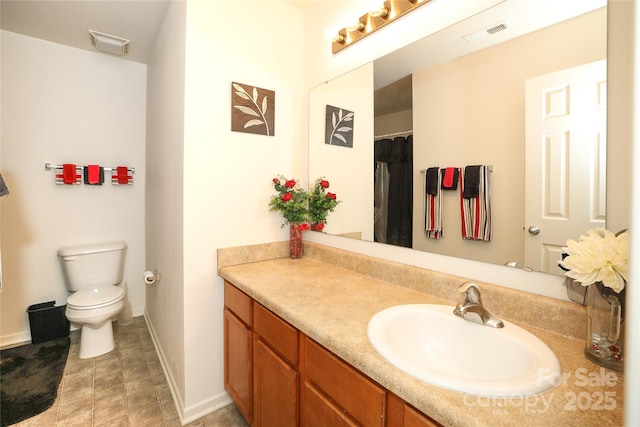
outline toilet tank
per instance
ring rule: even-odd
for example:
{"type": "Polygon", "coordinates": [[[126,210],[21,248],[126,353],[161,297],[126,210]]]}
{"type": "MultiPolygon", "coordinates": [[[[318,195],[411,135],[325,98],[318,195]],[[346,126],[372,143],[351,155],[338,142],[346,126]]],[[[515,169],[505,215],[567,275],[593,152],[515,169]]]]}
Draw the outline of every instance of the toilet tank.
{"type": "Polygon", "coordinates": [[[60,248],[57,252],[61,265],[66,286],[69,291],[74,291],[107,285],[116,285],[122,283],[127,245],[124,241],[113,242],[60,248]]]}

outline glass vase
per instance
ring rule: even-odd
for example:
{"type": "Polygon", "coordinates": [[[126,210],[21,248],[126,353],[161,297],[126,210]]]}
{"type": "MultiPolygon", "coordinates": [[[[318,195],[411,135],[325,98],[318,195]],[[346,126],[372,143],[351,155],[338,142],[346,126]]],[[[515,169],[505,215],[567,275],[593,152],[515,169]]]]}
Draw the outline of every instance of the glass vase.
{"type": "Polygon", "coordinates": [[[624,353],[623,354],[624,336],[624,290],[618,293],[598,282],[588,286],[586,298],[586,321],[587,331],[584,353],[586,358],[601,366],[618,371],[623,371],[624,353]]]}
{"type": "Polygon", "coordinates": [[[295,259],[302,258],[303,254],[303,242],[302,238],[303,232],[299,224],[290,224],[290,238],[289,242],[290,250],[290,258],[295,259]]]}

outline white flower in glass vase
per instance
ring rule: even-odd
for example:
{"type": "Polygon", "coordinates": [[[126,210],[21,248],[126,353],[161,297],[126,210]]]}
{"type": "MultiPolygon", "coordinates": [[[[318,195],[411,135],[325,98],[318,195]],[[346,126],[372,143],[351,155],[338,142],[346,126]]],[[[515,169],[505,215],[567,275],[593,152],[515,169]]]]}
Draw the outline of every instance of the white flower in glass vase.
{"type": "Polygon", "coordinates": [[[605,286],[610,288],[618,294],[623,290],[628,279],[629,239],[628,233],[624,230],[616,234],[602,228],[588,230],[586,235],[581,235],[579,241],[571,240],[567,241],[567,247],[562,250],[567,255],[560,264],[566,271],[565,275],[579,282],[584,286],[588,286],[594,283],[601,282],[605,286]]]}

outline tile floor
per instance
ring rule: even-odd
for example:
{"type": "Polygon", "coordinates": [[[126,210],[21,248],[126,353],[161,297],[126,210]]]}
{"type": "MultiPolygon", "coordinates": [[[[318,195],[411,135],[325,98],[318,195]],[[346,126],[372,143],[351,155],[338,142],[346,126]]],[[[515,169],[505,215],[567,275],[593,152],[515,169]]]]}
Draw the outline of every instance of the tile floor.
{"type": "MultiPolygon", "coordinates": [[[[79,359],[79,331],[71,331],[71,345],[67,363],[56,401],[52,407],[39,415],[14,425],[18,427],[67,426],[96,427],[100,426],[119,427],[166,427],[181,426],[169,388],[145,321],[143,317],[135,317],[133,323],[127,326],[119,326],[117,322],[113,324],[116,349],[105,355],[89,359],[79,359]]],[[[248,427],[233,404],[188,424],[189,427],[248,427]]]]}

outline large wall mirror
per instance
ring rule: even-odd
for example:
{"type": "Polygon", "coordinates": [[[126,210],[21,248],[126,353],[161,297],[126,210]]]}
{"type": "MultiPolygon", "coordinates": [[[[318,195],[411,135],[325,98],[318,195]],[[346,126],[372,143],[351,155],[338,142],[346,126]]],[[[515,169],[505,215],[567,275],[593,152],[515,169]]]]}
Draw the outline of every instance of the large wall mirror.
{"type": "Polygon", "coordinates": [[[568,2],[555,10],[540,10],[535,0],[509,0],[328,82],[310,91],[309,183],[321,176],[327,177],[342,203],[329,216],[324,232],[491,263],[523,267],[558,274],[559,249],[568,238],[576,238],[588,228],[606,225],[606,92],[607,18],[606,1],[568,2]],[[425,236],[425,170],[434,167],[464,168],[470,165],[485,165],[490,172],[492,228],[490,241],[464,240],[461,231],[460,191],[443,191],[440,203],[443,234],[438,240],[425,236]],[[396,194],[386,201],[388,221],[408,221],[394,227],[409,237],[401,242],[378,235],[380,210],[378,165],[380,161],[399,169],[398,162],[410,162],[403,179],[408,206],[396,194]],[[353,132],[353,146],[329,143],[324,135],[334,109],[355,113],[348,126],[353,132]],[[563,120],[559,109],[574,112],[588,104],[589,111],[573,129],[546,129],[530,112],[556,116],[554,122],[563,120]],[[577,212],[584,214],[576,228],[563,236],[577,212]],[[573,93],[583,89],[589,99],[581,98],[571,106],[573,93]],[[391,155],[391,160],[380,158],[379,149],[391,155]],[[585,187],[577,198],[577,184],[585,187]],[[588,83],[581,83],[586,72],[588,83]]]}

